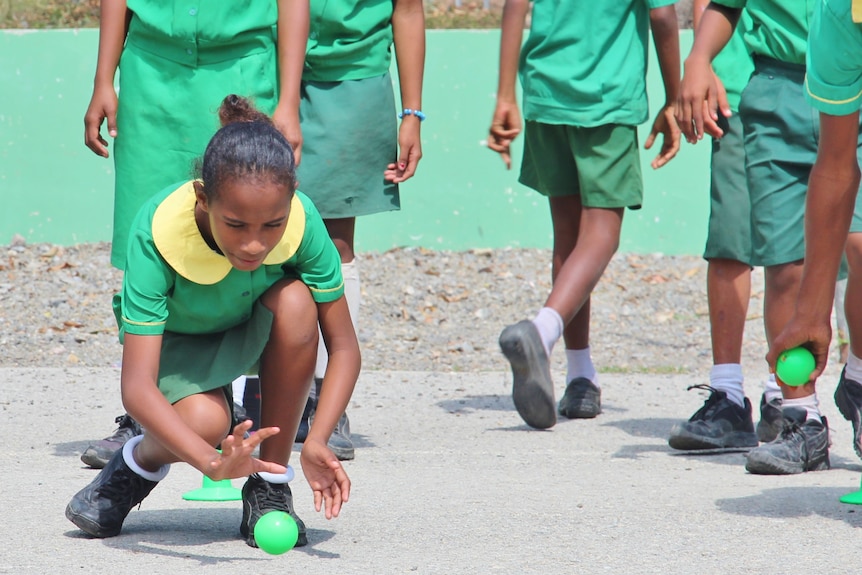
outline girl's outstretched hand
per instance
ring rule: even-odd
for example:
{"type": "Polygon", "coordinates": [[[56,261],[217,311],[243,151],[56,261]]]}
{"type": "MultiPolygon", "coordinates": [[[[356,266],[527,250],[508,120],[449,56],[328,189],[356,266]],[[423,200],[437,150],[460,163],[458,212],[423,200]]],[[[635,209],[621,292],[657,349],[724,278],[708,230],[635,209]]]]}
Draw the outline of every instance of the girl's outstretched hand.
{"type": "Polygon", "coordinates": [[[320,512],[322,502],[326,518],[330,519],[339,515],[342,504],[348,501],[351,483],[339,460],[326,445],[318,440],[307,438],[303,446],[301,454],[301,460],[303,472],[309,485],[313,489],[315,510],[320,512]]]}
{"type": "Polygon", "coordinates": [[[388,164],[384,174],[385,180],[395,183],[402,183],[414,175],[422,155],[420,137],[420,120],[413,115],[404,115],[399,132],[399,158],[397,163],[388,164]]]}
{"type": "Polygon", "coordinates": [[[216,458],[211,461],[208,470],[203,470],[208,477],[214,481],[244,477],[261,471],[279,474],[286,474],[286,468],[278,464],[264,461],[251,457],[252,452],[266,439],[280,432],[279,427],[269,427],[261,429],[247,437],[243,437],[252,425],[252,420],[247,420],[235,426],[233,432],[224,439],[221,444],[221,451],[216,458]]]}

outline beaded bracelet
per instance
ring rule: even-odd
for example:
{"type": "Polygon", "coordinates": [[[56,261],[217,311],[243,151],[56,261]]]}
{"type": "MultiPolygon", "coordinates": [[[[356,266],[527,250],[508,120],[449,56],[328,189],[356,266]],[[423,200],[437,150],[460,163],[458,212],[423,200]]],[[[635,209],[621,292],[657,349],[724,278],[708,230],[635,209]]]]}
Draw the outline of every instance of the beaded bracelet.
{"type": "Polygon", "coordinates": [[[402,112],[398,114],[399,119],[405,116],[412,115],[419,119],[420,122],[422,122],[426,119],[426,115],[420,110],[414,110],[409,108],[405,108],[402,112]]]}

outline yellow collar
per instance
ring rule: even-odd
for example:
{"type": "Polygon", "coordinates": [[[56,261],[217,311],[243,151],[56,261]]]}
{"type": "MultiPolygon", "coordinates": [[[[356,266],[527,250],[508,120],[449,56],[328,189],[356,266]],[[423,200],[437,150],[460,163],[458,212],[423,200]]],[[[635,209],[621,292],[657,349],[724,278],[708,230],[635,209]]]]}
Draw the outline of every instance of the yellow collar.
{"type": "MultiPolygon", "coordinates": [[[[188,280],[201,285],[213,285],[224,279],[233,268],[226,257],[212,250],[206,243],[197,226],[194,215],[196,199],[193,182],[187,182],[165,198],[156,209],[152,223],[152,234],[157,249],[166,262],[180,275],[188,280]]],[[[264,265],[281,265],[295,254],[302,240],[305,229],[305,211],[298,194],[294,194],[291,203],[286,228],[280,241],[264,260],[264,265]]]]}
{"type": "Polygon", "coordinates": [[[862,0],[852,0],[851,7],[852,22],[856,23],[862,23],[862,0]]]}

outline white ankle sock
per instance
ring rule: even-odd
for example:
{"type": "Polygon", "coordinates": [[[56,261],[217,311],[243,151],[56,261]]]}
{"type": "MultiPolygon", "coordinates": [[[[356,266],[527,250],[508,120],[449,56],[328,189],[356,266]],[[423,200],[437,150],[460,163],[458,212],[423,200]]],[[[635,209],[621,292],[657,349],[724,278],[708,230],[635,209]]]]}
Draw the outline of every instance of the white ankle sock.
{"type": "Polygon", "coordinates": [[[862,359],[854,355],[851,349],[848,355],[848,360],[845,367],[845,378],[857,382],[862,382],[862,359]]]}
{"type": "Polygon", "coordinates": [[[532,321],[536,327],[544,344],[545,350],[549,358],[554,345],[561,338],[564,328],[564,324],[560,314],[553,309],[548,307],[543,307],[537,314],[532,321]]]}
{"type": "Polygon", "coordinates": [[[242,375],[235,379],[232,383],[232,390],[233,402],[238,405],[242,406],[245,391],[246,383],[246,376],[242,375]]]}
{"type": "Polygon", "coordinates": [[[819,402],[815,393],[811,395],[794,399],[783,398],[782,408],[785,409],[789,407],[793,407],[806,409],[807,413],[807,419],[814,419],[820,422],[821,415],[819,408],[819,402]]]}
{"type": "Polygon", "coordinates": [[[566,382],[568,383],[577,378],[585,378],[591,381],[595,385],[599,387],[597,372],[591,359],[590,348],[589,346],[583,349],[565,349],[567,364],[567,371],[566,382]]]}
{"type": "Polygon", "coordinates": [[[780,388],[776,381],[774,374],[769,374],[767,381],[764,384],[764,393],[766,401],[769,402],[777,398],[781,399],[783,396],[780,388]]]}
{"type": "Polygon", "coordinates": [[[262,479],[270,483],[277,484],[285,484],[293,480],[295,473],[293,468],[288,464],[286,474],[276,474],[268,472],[258,472],[258,476],[262,479]]]}
{"type": "Polygon", "coordinates": [[[717,364],[712,367],[710,373],[710,386],[718,390],[726,393],[728,398],[741,407],[745,405],[744,400],[745,398],[743,384],[743,372],[740,364],[717,364]]]}
{"type": "MultiPolygon", "coordinates": [[[[358,338],[358,330],[357,326],[361,301],[361,289],[359,272],[355,257],[352,261],[341,264],[342,273],[344,285],[344,292],[351,318],[352,323],[358,338]]],[[[328,356],[322,335],[319,332],[319,339],[317,360],[315,370],[315,377],[319,379],[323,379],[328,363],[328,356]]]]}
{"type": "Polygon", "coordinates": [[[125,463],[137,474],[145,479],[155,482],[161,481],[168,473],[170,469],[170,464],[166,464],[162,466],[155,472],[148,471],[142,468],[136,461],[134,457],[134,449],[143,439],[144,435],[139,435],[130,439],[124,444],[122,453],[125,463]]]}

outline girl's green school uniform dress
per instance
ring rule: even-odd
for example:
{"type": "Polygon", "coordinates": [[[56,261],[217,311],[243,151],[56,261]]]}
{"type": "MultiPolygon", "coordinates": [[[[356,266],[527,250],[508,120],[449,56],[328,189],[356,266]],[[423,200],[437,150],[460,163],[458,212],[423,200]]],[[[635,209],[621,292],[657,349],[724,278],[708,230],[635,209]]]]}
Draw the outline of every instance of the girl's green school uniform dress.
{"type": "Polygon", "coordinates": [[[398,185],[385,181],[383,173],[387,166],[397,160],[397,115],[391,77],[389,71],[393,38],[391,22],[393,6],[391,1],[370,3],[359,0],[313,0],[310,5],[311,23],[301,92],[300,119],[303,135],[302,161],[297,171],[299,180],[325,219],[346,218],[400,209],[398,185]]]}
{"type": "Polygon", "coordinates": [[[256,365],[269,338],[273,315],[258,299],[272,285],[283,278],[296,278],[307,285],[314,300],[319,303],[334,301],[343,295],[340,258],[313,203],[298,191],[292,201],[286,229],[279,243],[256,270],[248,272],[234,269],[225,257],[210,248],[200,233],[194,218],[195,193],[191,181],[179,186],[173,186],[147,201],[131,227],[122,292],[114,297],[114,307],[122,342],[126,334],[163,336],[159,372],[159,389],[171,403],[191,395],[230,385],[231,381],[256,365]]]}
{"type": "Polygon", "coordinates": [[[118,135],[115,142],[115,197],[113,231],[112,265],[124,270],[128,233],[137,212],[153,192],[178,181],[191,178],[194,161],[202,155],[209,140],[219,127],[218,107],[225,96],[234,93],[251,98],[260,111],[271,115],[278,100],[276,30],[278,12],[276,0],[233,0],[226,2],[127,0],[132,16],[119,67],[118,135]]]}

